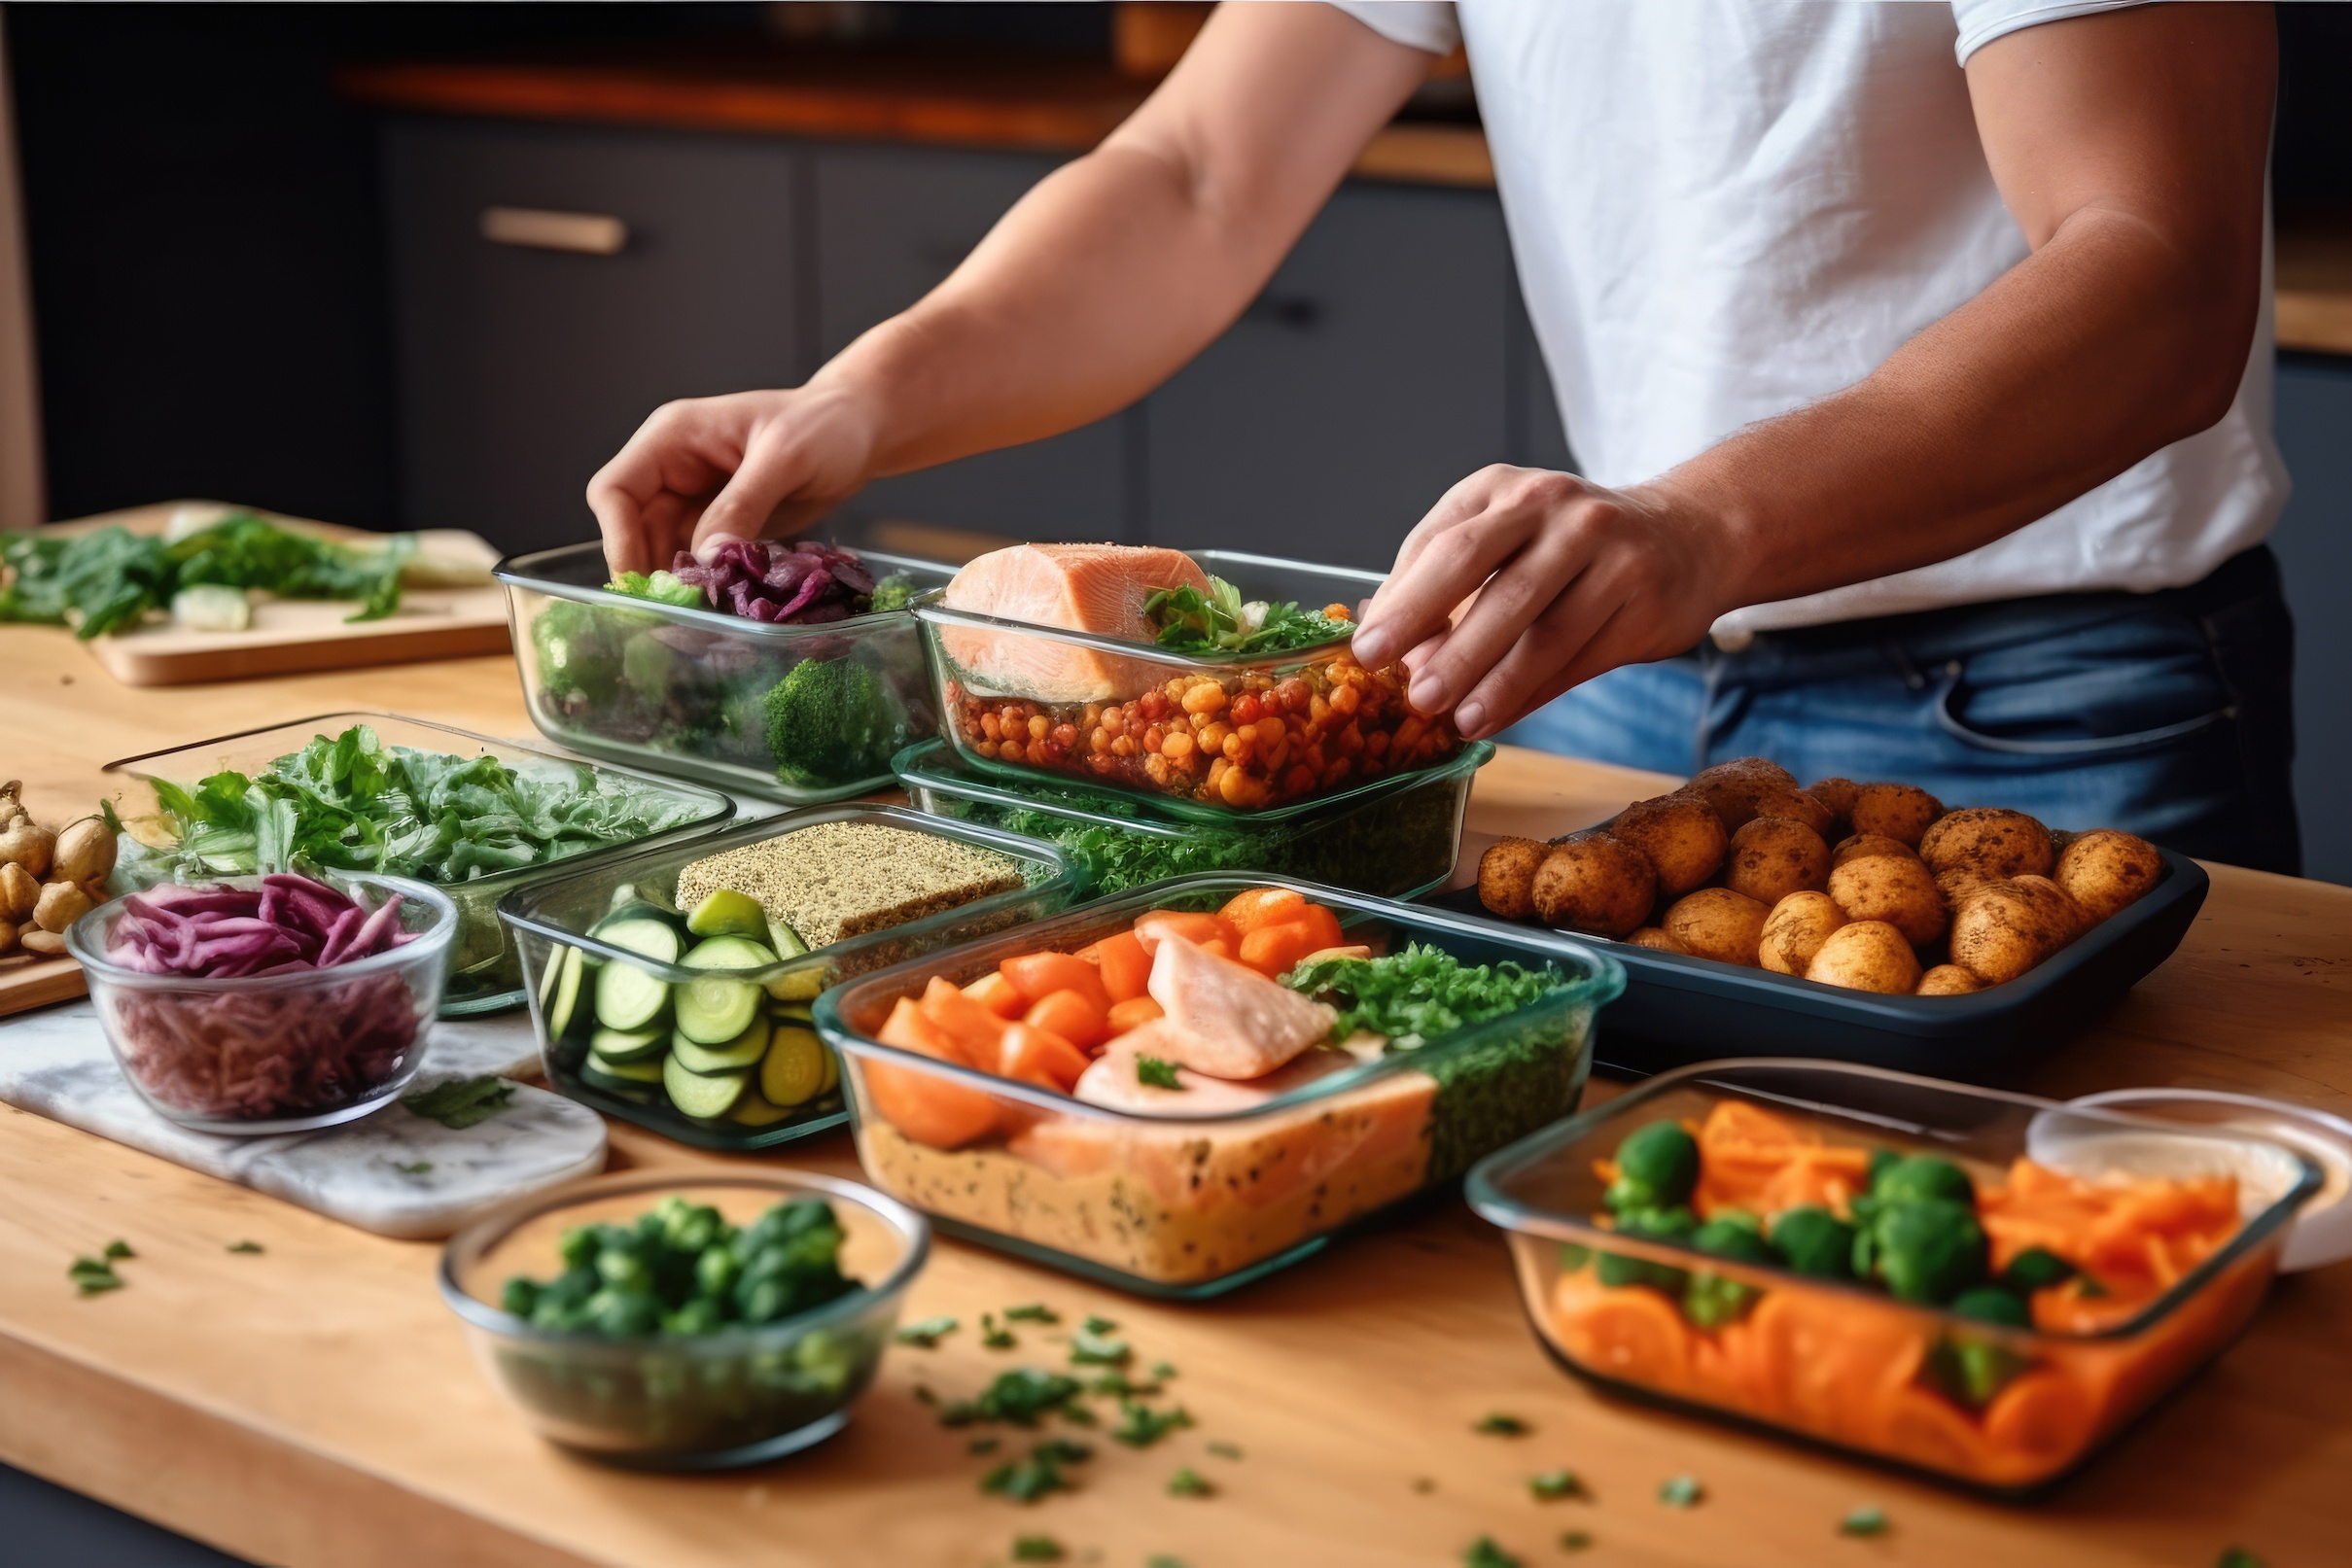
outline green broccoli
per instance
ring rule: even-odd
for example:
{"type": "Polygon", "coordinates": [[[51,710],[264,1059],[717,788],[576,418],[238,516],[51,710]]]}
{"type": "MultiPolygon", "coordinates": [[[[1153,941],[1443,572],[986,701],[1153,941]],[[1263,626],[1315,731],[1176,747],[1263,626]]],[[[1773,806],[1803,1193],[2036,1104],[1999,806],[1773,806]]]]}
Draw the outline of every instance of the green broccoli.
{"type": "Polygon", "coordinates": [[[1885,1206],[1924,1200],[1943,1200],[1974,1204],[1974,1186],[1965,1171],[1951,1162],[1932,1156],[1916,1155],[1899,1159],[1875,1170],[1870,1197],[1875,1204],[1885,1206]]]}
{"type": "Polygon", "coordinates": [[[709,609],[709,600],[701,588],[684,582],[665,570],[647,575],[632,572],[619,574],[606,584],[608,591],[680,608],[709,609]]]}
{"type": "MultiPolygon", "coordinates": [[[[1783,1261],[1774,1246],[1765,1239],[1753,1215],[1727,1209],[1698,1228],[1690,1237],[1690,1244],[1702,1252],[1758,1266],[1777,1266],[1783,1261]]],[[[1694,1272],[1682,1297],[1685,1317],[1702,1328],[1718,1328],[1742,1316],[1761,1292],[1747,1283],[1708,1272],[1694,1272]]]]}
{"type": "Polygon", "coordinates": [[[1949,1309],[1958,1316],[2021,1328],[2032,1328],[2033,1322],[2030,1307],[2021,1297],[1998,1285],[1983,1285],[1964,1290],[1949,1303],[1949,1309]]]}
{"type": "Polygon", "coordinates": [[[1803,1205],[1786,1209],[1773,1220],[1771,1237],[1794,1272],[1827,1278],[1851,1278],[1855,1230],[1822,1205],[1803,1205]]]}
{"type": "Polygon", "coordinates": [[[1947,1199],[1920,1199],[1879,1211],[1856,1239],[1857,1273],[1880,1276],[1897,1299],[1915,1302],[1948,1302],[1967,1288],[1983,1283],[1987,1274],[1987,1240],[1971,1205],[1947,1199]]]}
{"type": "Polygon", "coordinates": [[[1688,1202],[1700,1175],[1700,1153],[1690,1132],[1670,1120],[1644,1125],[1625,1137],[1616,1150],[1617,1176],[1603,1199],[1615,1212],[1668,1208],[1688,1202]]]}
{"type": "MultiPolygon", "coordinates": [[[[1649,1284],[1671,1295],[1679,1295],[1689,1282],[1686,1271],[1645,1259],[1600,1251],[1596,1260],[1596,1275],[1602,1284],[1613,1288],[1640,1284],[1649,1284]]],[[[1638,1239],[1688,1243],[1700,1226],[1695,1216],[1686,1205],[1664,1210],[1638,1210],[1618,1215],[1618,1233],[1638,1239]]]]}
{"type": "Polygon", "coordinates": [[[885,576],[878,580],[871,596],[867,612],[875,613],[903,609],[919,590],[912,577],[903,572],[885,576]]]}
{"type": "Polygon", "coordinates": [[[560,711],[577,695],[584,708],[600,708],[611,702],[620,678],[619,661],[614,646],[613,626],[597,608],[568,600],[550,599],[531,622],[531,635],[542,692],[560,711]]]}
{"type": "Polygon", "coordinates": [[[2044,1248],[2032,1247],[2021,1251],[2013,1258],[2001,1276],[2000,1283],[2019,1295],[2029,1296],[2035,1291],[2061,1283],[2078,1272],[2072,1264],[2044,1248]]]}
{"type": "Polygon", "coordinates": [[[832,660],[808,659],[795,666],[764,698],[765,737],[781,782],[802,787],[825,787],[858,783],[887,772],[892,755],[904,737],[904,713],[879,673],[851,656],[832,660]]]}

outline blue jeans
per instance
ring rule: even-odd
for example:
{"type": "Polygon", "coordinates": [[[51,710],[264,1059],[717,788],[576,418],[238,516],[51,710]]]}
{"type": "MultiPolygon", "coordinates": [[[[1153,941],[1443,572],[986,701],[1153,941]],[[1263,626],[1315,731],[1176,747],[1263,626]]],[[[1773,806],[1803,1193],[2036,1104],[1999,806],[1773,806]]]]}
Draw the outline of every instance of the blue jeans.
{"type": "Polygon", "coordinates": [[[1950,806],[1994,805],[2026,811],[2057,828],[2122,827],[2183,854],[2294,875],[2301,854],[2292,788],[2292,630],[2273,556],[2261,546],[2232,559],[2200,583],[2154,594],[2058,595],[1761,635],[1737,653],[1709,644],[1675,659],[1620,669],[1577,688],[1513,726],[1502,741],[1677,775],[1745,753],[1768,756],[1808,782],[1825,776],[1915,783],[1950,806]]]}

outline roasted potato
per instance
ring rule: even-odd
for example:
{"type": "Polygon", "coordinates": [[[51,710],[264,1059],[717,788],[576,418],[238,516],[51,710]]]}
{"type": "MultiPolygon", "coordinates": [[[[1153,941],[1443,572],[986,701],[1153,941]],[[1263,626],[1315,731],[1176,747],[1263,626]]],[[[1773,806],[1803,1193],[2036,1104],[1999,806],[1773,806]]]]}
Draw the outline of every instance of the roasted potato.
{"type": "Polygon", "coordinates": [[[2036,877],[2031,884],[2018,878],[1993,882],[1974,889],[1958,907],[1953,917],[1950,937],[1951,959],[1989,986],[2018,978],[2069,943],[2079,927],[2080,911],[2055,885],[2036,877]]]}
{"type": "Polygon", "coordinates": [[[2096,923],[2086,909],[2051,878],[2029,874],[2011,879],[2037,906],[2045,910],[2051,920],[2066,930],[2066,939],[2069,943],[2096,923]]]}
{"type": "Polygon", "coordinates": [[[1643,926],[1631,933],[1625,940],[1632,944],[1662,952],[1688,955],[1689,949],[1676,938],[1659,926],[1643,926]]]}
{"type": "Polygon", "coordinates": [[[1837,823],[1850,822],[1850,816],[1855,797],[1863,786],[1855,781],[1840,777],[1833,777],[1817,781],[1805,786],[1805,791],[1831,813],[1837,823]]]}
{"type": "Polygon", "coordinates": [[[1829,935],[1847,923],[1845,914],[1826,892],[1806,890],[1789,893],[1773,905],[1763,926],[1759,942],[1759,960],[1764,968],[1777,973],[1802,976],[1829,935]]]}
{"type": "Polygon", "coordinates": [[[1967,808],[1938,818],[1918,843],[1920,857],[1939,875],[1948,871],[1968,871],[1992,882],[2026,874],[2048,876],[2054,863],[2049,832],[2038,820],[2022,813],[1993,808],[1967,808]]]}
{"type": "Polygon", "coordinates": [[[1970,993],[1983,989],[1983,984],[1969,970],[1958,964],[1946,962],[1927,969],[1914,990],[1914,995],[1954,995],[1970,993]]]}
{"type": "Polygon", "coordinates": [[[1899,840],[1879,834],[1863,834],[1857,833],[1840,841],[1831,849],[1832,869],[1849,859],[1878,854],[1891,854],[1916,859],[1915,850],[1899,840]]]}
{"type": "Polygon", "coordinates": [[[1550,926],[1620,938],[1644,924],[1656,899],[1655,870],[1642,851],[1601,830],[1576,835],[1550,850],[1534,876],[1532,890],[1533,913],[1550,926]]]}
{"type": "Polygon", "coordinates": [[[1847,817],[1854,833],[1883,834],[1916,848],[1929,826],[1946,814],[1941,802],[1924,790],[1909,784],[1877,783],[1864,785],[1857,793],[1847,817]]]}
{"type": "Polygon", "coordinates": [[[1904,934],[1888,923],[1857,920],[1831,932],[1807,967],[1804,978],[1843,988],[1888,994],[1911,994],[1922,976],[1917,958],[1904,934]]]}
{"type": "Polygon", "coordinates": [[[1706,883],[1723,863],[1730,839],[1721,819],[1703,796],[1687,792],[1678,792],[1632,803],[1608,826],[1610,834],[1640,849],[1652,863],[1657,879],[1658,896],[1669,901],[1706,883]]]}
{"type": "Polygon", "coordinates": [[[1769,905],[1722,887],[1698,889],[1670,905],[1659,924],[1692,955],[1749,967],[1760,967],[1759,950],[1764,925],[1771,912],[1769,905]]]}
{"type": "Polygon", "coordinates": [[[2153,846],[2138,837],[2114,829],[2100,829],[2076,836],[2060,854],[2053,880],[2079,904],[2091,923],[2106,920],[2137,900],[2153,887],[2162,871],[2162,860],[2153,846]]]}
{"type": "Polygon", "coordinates": [[[1732,837],[1723,876],[1724,887],[1771,906],[1796,891],[1822,889],[1829,876],[1829,850],[1821,835],[1806,824],[1783,817],[1758,817],[1742,825],[1732,837]]]}
{"type": "Polygon", "coordinates": [[[1537,870],[1554,847],[1537,840],[1506,837],[1489,848],[1481,857],[1478,874],[1478,889],[1482,904],[1490,913],[1509,919],[1527,919],[1533,914],[1533,883],[1537,870]]]}
{"type": "Polygon", "coordinates": [[[1914,856],[1906,854],[1852,856],[1828,874],[1827,892],[1852,922],[1881,922],[1895,926],[1914,946],[1934,941],[1945,932],[1948,911],[1926,866],[1914,856]]]}
{"type": "Polygon", "coordinates": [[[1682,791],[1704,799],[1715,810],[1728,833],[1759,814],[1757,804],[1759,796],[1797,792],[1794,776],[1763,758],[1748,757],[1710,766],[1693,777],[1682,791]]]}

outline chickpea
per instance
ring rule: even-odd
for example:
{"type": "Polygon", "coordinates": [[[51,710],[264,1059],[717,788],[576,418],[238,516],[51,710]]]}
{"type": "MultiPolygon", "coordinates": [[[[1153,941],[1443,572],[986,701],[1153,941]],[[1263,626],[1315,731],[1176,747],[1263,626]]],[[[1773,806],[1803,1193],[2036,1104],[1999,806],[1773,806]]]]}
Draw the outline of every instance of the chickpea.
{"type": "Polygon", "coordinates": [[[1041,714],[1029,717],[1024,725],[1030,740],[1042,741],[1051,733],[1052,725],[1041,714]]]}
{"type": "Polygon", "coordinates": [[[1344,716],[1355,714],[1361,705],[1362,695],[1358,687],[1352,683],[1335,686],[1329,695],[1329,705],[1332,710],[1344,716]]]}
{"type": "Polygon", "coordinates": [[[1251,731],[1237,728],[1225,738],[1222,749],[1228,759],[1238,764],[1244,763],[1248,759],[1251,749],[1251,731]]]}
{"type": "Polygon", "coordinates": [[[1156,690],[1144,693],[1140,705],[1144,718],[1149,721],[1157,721],[1169,711],[1170,699],[1165,693],[1156,690]]]}
{"type": "Polygon", "coordinates": [[[1314,694],[1311,699],[1309,710],[1310,723],[1318,727],[1327,723],[1333,711],[1330,702],[1320,694],[1314,694]]]}
{"type": "Polygon", "coordinates": [[[1312,687],[1303,678],[1294,675],[1281,681],[1278,691],[1285,708],[1291,711],[1302,711],[1308,707],[1314,695],[1312,687]]]}
{"type": "Polygon", "coordinates": [[[1233,700],[1229,716],[1237,726],[1249,725],[1258,721],[1264,711],[1263,705],[1256,695],[1246,692],[1233,700]]]}
{"type": "Polygon", "coordinates": [[[985,758],[995,758],[999,749],[995,743],[985,739],[979,739],[970,743],[970,749],[975,754],[985,758]]]}
{"type": "Polygon", "coordinates": [[[1257,720],[1256,729],[1257,742],[1260,747],[1269,748],[1285,741],[1286,733],[1283,721],[1278,717],[1268,717],[1257,720]]]}
{"type": "Polygon", "coordinates": [[[1131,757],[1137,755],[1140,749],[1137,742],[1129,736],[1121,735],[1112,742],[1111,751],[1114,756],[1123,757],[1131,757]]]}
{"type": "Polygon", "coordinates": [[[1055,725],[1049,737],[1058,749],[1065,751],[1076,744],[1078,737],[1076,727],[1067,722],[1055,725]]]}
{"type": "Polygon", "coordinates": [[[1390,745],[1388,732],[1376,730],[1363,740],[1363,754],[1367,759],[1376,760],[1385,755],[1390,745]]]}
{"type": "Polygon", "coordinates": [[[1237,767],[1225,774],[1221,786],[1221,793],[1227,804],[1239,807],[1254,806],[1263,803],[1268,793],[1265,784],[1237,767]]]}
{"type": "Polygon", "coordinates": [[[1106,754],[1110,749],[1112,738],[1106,729],[1098,725],[1092,732],[1089,741],[1089,750],[1097,754],[1106,754]]]}
{"type": "Polygon", "coordinates": [[[1212,721],[1200,728],[1197,736],[1198,742],[1204,750],[1211,752],[1221,752],[1231,729],[1225,722],[1212,721]]]}
{"type": "Polygon", "coordinates": [[[1196,749],[1196,742],[1189,733],[1178,730],[1167,734],[1158,749],[1162,754],[1172,760],[1180,762],[1193,754],[1196,749]]]}
{"type": "Polygon", "coordinates": [[[1392,744],[1395,749],[1408,752],[1422,737],[1426,727],[1426,722],[1419,714],[1410,714],[1396,730],[1392,744]]]}
{"type": "Polygon", "coordinates": [[[979,722],[987,740],[993,742],[1000,739],[1002,732],[1002,721],[996,713],[984,713],[979,722]]]}
{"type": "Polygon", "coordinates": [[[1142,740],[1143,749],[1147,752],[1156,754],[1161,750],[1165,741],[1165,733],[1157,724],[1147,728],[1142,740]]]}
{"type": "Polygon", "coordinates": [[[1182,696],[1182,706],[1188,712],[1198,715],[1216,714],[1226,707],[1227,699],[1223,689],[1211,680],[1192,688],[1182,696]]]}

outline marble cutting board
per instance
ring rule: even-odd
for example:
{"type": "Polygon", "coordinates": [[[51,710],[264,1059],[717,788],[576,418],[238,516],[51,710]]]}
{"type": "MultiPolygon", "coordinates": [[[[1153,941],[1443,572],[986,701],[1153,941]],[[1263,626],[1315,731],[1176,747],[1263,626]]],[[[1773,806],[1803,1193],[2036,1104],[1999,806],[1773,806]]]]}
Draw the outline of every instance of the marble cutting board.
{"type": "MultiPolygon", "coordinates": [[[[518,1084],[505,1110],[465,1130],[450,1130],[393,1104],[354,1123],[312,1132],[239,1138],[188,1132],[150,1109],[125,1081],[104,1038],[93,1005],[84,1000],[0,1021],[0,1101],[296,1203],[369,1232],[403,1238],[439,1238],[510,1198],[599,1172],[606,1162],[606,1125],[595,1112],[544,1090],[518,1084]]],[[[537,1064],[529,1014],[517,1011],[494,1019],[438,1022],[413,1090],[448,1079],[522,1071],[537,1064]]]]}

